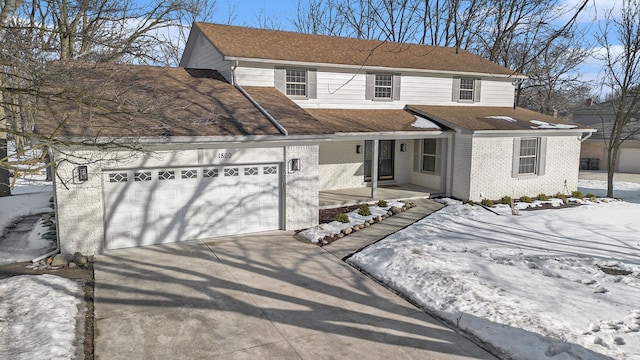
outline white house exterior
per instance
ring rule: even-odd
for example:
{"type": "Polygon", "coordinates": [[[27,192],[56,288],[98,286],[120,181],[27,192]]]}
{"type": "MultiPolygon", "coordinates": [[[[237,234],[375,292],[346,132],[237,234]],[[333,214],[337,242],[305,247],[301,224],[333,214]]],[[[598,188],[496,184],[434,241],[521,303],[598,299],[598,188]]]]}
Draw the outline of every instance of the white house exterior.
{"type": "Polygon", "coordinates": [[[165,129],[162,135],[116,134],[125,137],[140,136],[145,153],[129,158],[86,146],[73,150],[90,152],[84,158],[105,157],[119,161],[100,160],[87,164],[88,180],[76,181],[78,164],[63,163],[57,170],[73,182],[55,184],[61,250],[97,253],[107,249],[179,241],[277,229],[292,230],[313,226],[318,223],[319,192],[355,188],[370,188],[373,201],[376,187],[409,184],[422,188],[426,194],[452,196],[465,200],[497,199],[505,195],[516,197],[576,190],[581,140],[592,130],[513,106],[514,81],[524,76],[459,49],[400,44],[197,23],[193,27],[179,69],[141,69],[139,73],[156,73],[153,87],[159,92],[173,92],[180,99],[191,98],[188,114],[172,116],[182,127],[181,119],[201,119],[203,113],[217,108],[223,115],[220,121],[195,121],[183,127],[165,129]],[[179,89],[172,88],[177,78],[188,84],[179,89]],[[206,86],[218,89],[211,94],[206,86]]]}

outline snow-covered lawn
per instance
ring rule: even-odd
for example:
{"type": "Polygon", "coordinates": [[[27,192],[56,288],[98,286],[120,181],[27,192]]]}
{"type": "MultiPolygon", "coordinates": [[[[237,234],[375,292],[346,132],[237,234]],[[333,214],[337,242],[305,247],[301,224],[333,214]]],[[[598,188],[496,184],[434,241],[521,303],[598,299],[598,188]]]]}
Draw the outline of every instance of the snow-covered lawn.
{"type": "MultiPolygon", "coordinates": [[[[349,261],[438,315],[516,359],[600,359],[608,357],[619,359],[640,359],[640,184],[623,183],[614,194],[631,200],[584,205],[570,208],[529,211],[521,211],[519,216],[497,215],[478,206],[451,205],[352,256],[349,261]],[[598,267],[621,271],[617,275],[608,275],[598,267]]],[[[605,183],[601,181],[579,181],[582,193],[603,194],[605,183]]]]}
{"type": "Polygon", "coordinates": [[[83,337],[77,334],[77,329],[83,329],[82,324],[84,312],[81,287],[78,282],[52,275],[42,275],[38,276],[18,276],[6,279],[0,281],[0,359],[73,359],[82,348],[83,337]]]}

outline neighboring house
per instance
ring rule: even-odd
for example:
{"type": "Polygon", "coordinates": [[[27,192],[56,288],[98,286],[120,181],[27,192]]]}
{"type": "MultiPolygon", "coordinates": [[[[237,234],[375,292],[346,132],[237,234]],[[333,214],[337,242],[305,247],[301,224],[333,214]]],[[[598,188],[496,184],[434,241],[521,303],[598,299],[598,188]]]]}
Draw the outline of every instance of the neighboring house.
{"type": "MultiPolygon", "coordinates": [[[[596,103],[591,99],[587,99],[584,105],[572,112],[572,120],[577,123],[597,129],[598,131],[582,144],[581,151],[581,169],[586,170],[606,170],[608,167],[607,144],[606,140],[610,134],[611,128],[615,118],[613,106],[610,100],[600,103],[596,103]]],[[[615,171],[626,173],[640,173],[640,133],[623,142],[619,150],[617,165],[615,171]]]]}
{"type": "MultiPolygon", "coordinates": [[[[142,117],[147,132],[86,134],[87,128],[76,127],[66,136],[142,136],[139,141],[152,153],[115,162],[100,161],[87,164],[88,181],[77,181],[76,173],[86,170],[67,162],[58,167],[60,173],[76,180],[65,185],[57,181],[55,188],[62,251],[100,252],[105,248],[118,248],[279,229],[294,230],[317,225],[320,194],[329,191],[369,188],[374,201],[377,187],[411,185],[425,194],[453,196],[465,200],[497,199],[505,195],[517,197],[571,191],[577,188],[580,143],[592,129],[514,106],[514,82],[524,76],[460,49],[352,39],[199,23],[193,26],[179,69],[127,67],[131,81],[144,84],[158,96],[175,95],[165,102],[178,104],[181,112],[142,117]]],[[[100,150],[87,146],[77,149],[90,158],[117,150],[100,150]]]]}

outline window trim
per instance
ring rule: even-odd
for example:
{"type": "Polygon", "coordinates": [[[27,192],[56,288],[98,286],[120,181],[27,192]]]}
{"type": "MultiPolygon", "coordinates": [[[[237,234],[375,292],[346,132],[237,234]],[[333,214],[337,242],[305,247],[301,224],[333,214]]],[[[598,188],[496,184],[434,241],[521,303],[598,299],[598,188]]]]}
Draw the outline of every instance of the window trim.
{"type": "Polygon", "coordinates": [[[545,174],[546,162],[546,157],[547,137],[526,136],[528,137],[515,137],[513,144],[513,154],[512,177],[515,178],[528,178],[542,176],[545,174]],[[536,140],[536,152],[535,157],[534,172],[520,173],[520,167],[521,159],[526,158],[531,158],[533,155],[521,155],[522,142],[529,140],[536,140]]]}
{"type": "Polygon", "coordinates": [[[396,101],[400,100],[401,78],[401,74],[397,73],[381,72],[369,72],[365,74],[365,100],[380,101],[396,101]],[[391,75],[391,88],[390,97],[375,97],[376,77],[379,75],[391,75]]]}
{"type": "Polygon", "coordinates": [[[440,175],[442,171],[442,157],[443,151],[442,147],[443,142],[441,138],[423,138],[421,139],[415,139],[414,144],[414,172],[424,173],[425,174],[440,175]],[[424,169],[425,164],[424,159],[425,156],[431,156],[435,159],[433,171],[424,169]],[[425,151],[426,147],[424,145],[426,141],[435,141],[435,154],[426,154],[425,151]]]}
{"type": "Polygon", "coordinates": [[[306,99],[313,99],[317,98],[317,73],[316,69],[295,67],[274,67],[274,87],[290,98],[299,100],[306,99]],[[303,71],[305,78],[305,95],[291,95],[287,94],[287,84],[292,82],[287,82],[287,71],[303,71]]]}
{"type": "Polygon", "coordinates": [[[481,101],[481,78],[463,77],[455,77],[454,76],[452,90],[453,88],[452,99],[453,102],[462,103],[476,103],[481,101]],[[464,90],[461,86],[463,80],[466,81],[471,81],[472,89],[464,88],[464,90]],[[463,99],[461,95],[464,92],[471,92],[471,99],[463,99]]]}
{"type": "MultiPolygon", "coordinates": [[[[285,74],[284,85],[285,95],[286,95],[292,98],[308,98],[309,87],[308,80],[308,74],[306,69],[293,68],[285,68],[285,74]],[[304,85],[304,94],[289,94],[289,89],[288,85],[304,85]],[[301,73],[304,77],[304,82],[289,81],[289,76],[290,78],[289,72],[297,72],[301,73]]],[[[293,75],[290,76],[293,77],[293,75]]]]}
{"type": "Polygon", "coordinates": [[[387,73],[374,73],[373,92],[373,101],[393,101],[393,93],[394,89],[393,82],[393,74],[387,73]],[[389,97],[384,97],[376,96],[378,89],[389,89],[389,97]],[[378,85],[378,79],[379,75],[380,77],[384,76],[389,78],[389,85],[378,85]]]}

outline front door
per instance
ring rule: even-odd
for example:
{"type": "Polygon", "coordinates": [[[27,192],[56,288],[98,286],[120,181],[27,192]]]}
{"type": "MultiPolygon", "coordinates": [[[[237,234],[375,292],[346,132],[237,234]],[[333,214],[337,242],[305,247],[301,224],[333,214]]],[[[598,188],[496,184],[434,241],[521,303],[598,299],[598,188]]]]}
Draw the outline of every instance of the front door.
{"type": "MultiPolygon", "coordinates": [[[[379,140],[378,155],[378,180],[394,180],[394,158],[395,140],[379,140]]],[[[373,150],[373,141],[365,141],[365,154],[364,158],[365,181],[371,181],[373,150]]]]}

